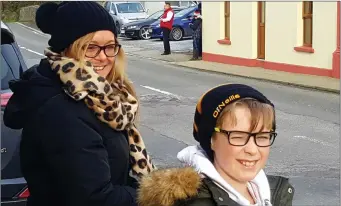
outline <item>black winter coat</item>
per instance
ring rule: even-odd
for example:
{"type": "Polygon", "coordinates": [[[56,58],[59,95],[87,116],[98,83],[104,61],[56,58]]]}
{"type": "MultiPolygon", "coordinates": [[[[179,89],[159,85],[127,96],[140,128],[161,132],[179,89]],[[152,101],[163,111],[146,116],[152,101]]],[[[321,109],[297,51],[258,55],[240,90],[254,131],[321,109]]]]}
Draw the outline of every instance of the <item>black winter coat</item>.
{"type": "Polygon", "coordinates": [[[21,167],[23,175],[27,182],[30,193],[27,206],[136,206],[136,182],[128,177],[129,165],[129,150],[127,137],[125,133],[116,131],[98,119],[83,101],[76,102],[66,94],[59,79],[51,69],[49,64],[46,60],[42,60],[39,66],[35,66],[24,73],[22,79],[11,83],[10,87],[14,93],[9,101],[4,114],[4,122],[6,126],[15,129],[22,129],[22,138],[20,148],[21,167]]]}
{"type": "Polygon", "coordinates": [[[201,39],[202,37],[202,20],[201,18],[197,18],[196,20],[195,18],[192,24],[190,24],[190,27],[193,31],[193,37],[196,38],[201,39]]]}

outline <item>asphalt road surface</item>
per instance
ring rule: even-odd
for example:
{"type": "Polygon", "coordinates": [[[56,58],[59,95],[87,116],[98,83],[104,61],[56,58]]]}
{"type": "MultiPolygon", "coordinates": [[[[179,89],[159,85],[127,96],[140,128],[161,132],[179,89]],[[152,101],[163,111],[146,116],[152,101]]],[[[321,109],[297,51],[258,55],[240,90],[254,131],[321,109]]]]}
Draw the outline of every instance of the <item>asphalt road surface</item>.
{"type": "MultiPolygon", "coordinates": [[[[266,172],[290,177],[296,191],[294,199],[294,205],[339,205],[340,189],[339,182],[340,178],[339,149],[339,95],[281,85],[273,83],[234,77],[220,74],[203,72],[191,69],[176,67],[163,62],[145,59],[134,56],[128,56],[128,73],[135,85],[140,96],[141,106],[140,129],[150,152],[159,167],[180,165],[176,158],[176,153],[187,145],[196,144],[192,136],[192,124],[196,101],[204,92],[210,88],[223,83],[243,83],[248,84],[260,90],[273,101],[276,106],[278,131],[279,134],[272,148],[270,157],[266,168],[266,172]]],[[[31,65],[38,62],[44,49],[47,45],[48,37],[18,24],[9,24],[15,34],[27,63],[31,65]]]]}

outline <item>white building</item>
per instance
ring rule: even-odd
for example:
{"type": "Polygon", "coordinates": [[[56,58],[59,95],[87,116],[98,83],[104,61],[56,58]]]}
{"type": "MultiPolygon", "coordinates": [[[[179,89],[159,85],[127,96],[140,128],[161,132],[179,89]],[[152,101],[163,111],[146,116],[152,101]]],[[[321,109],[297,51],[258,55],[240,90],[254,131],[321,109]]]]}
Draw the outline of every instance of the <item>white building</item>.
{"type": "Polygon", "coordinates": [[[203,30],[203,60],[231,64],[254,67],[261,67],[268,69],[340,78],[340,2],[202,2],[203,30]]]}

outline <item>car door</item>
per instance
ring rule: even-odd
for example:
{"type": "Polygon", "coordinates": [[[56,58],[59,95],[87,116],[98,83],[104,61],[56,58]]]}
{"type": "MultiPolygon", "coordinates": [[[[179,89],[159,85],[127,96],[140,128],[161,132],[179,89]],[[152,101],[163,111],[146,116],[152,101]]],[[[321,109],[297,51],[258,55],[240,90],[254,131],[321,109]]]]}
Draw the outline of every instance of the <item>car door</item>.
{"type": "Polygon", "coordinates": [[[4,109],[6,108],[8,101],[12,94],[12,92],[9,87],[9,82],[13,80],[19,79],[22,74],[27,68],[22,56],[19,48],[11,31],[2,24],[1,33],[1,73],[0,71],[1,77],[1,125],[1,203],[10,202],[20,202],[25,201],[29,193],[26,187],[26,182],[22,175],[20,165],[19,146],[21,138],[21,130],[14,130],[9,128],[4,125],[3,120],[4,109]]]}

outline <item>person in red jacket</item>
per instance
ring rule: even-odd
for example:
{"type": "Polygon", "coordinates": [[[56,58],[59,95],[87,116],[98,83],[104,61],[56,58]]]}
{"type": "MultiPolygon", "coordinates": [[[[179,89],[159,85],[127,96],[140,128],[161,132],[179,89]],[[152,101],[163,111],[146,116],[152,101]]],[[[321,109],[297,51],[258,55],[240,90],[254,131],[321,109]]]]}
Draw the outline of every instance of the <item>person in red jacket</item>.
{"type": "Polygon", "coordinates": [[[174,13],[171,7],[169,2],[166,2],[164,8],[164,13],[161,18],[160,22],[160,26],[163,32],[163,36],[164,52],[162,55],[167,55],[171,54],[169,39],[169,36],[172,29],[174,18],[174,13]]]}

